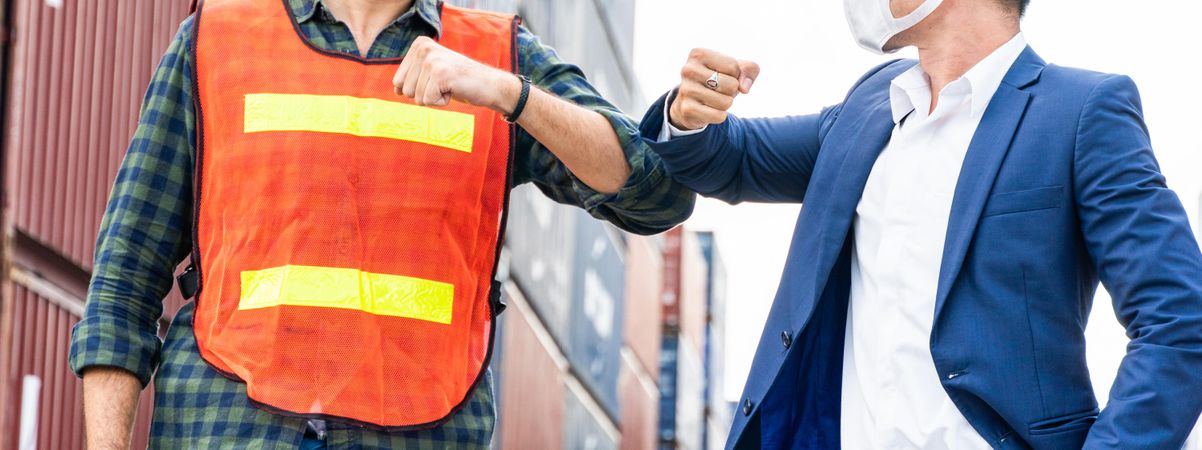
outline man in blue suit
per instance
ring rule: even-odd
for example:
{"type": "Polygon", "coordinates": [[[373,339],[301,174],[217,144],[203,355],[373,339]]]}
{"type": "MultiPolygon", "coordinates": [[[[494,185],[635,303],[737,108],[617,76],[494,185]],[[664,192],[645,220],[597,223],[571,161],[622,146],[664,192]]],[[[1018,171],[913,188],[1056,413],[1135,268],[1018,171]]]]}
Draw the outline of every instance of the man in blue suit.
{"type": "Polygon", "coordinates": [[[649,110],[641,126],[677,181],[704,195],[730,202],[804,202],[782,280],[755,357],[728,447],[786,449],[1179,449],[1202,411],[1202,257],[1178,197],[1166,187],[1151,148],[1136,87],[1127,77],[1047,65],[1026,43],[1018,25],[1028,0],[845,0],[849,24],[862,47],[881,53],[916,45],[919,61],[896,60],[873,69],[854,85],[843,102],[814,115],[745,120],[725,114],[737,94],[748,92],[759,67],[712,51],[694,50],[682,73],[682,84],[649,110]],[[1099,280],[1113,296],[1116,314],[1131,340],[1105,409],[1099,410],[1086,364],[1084,329],[1099,280]]]}

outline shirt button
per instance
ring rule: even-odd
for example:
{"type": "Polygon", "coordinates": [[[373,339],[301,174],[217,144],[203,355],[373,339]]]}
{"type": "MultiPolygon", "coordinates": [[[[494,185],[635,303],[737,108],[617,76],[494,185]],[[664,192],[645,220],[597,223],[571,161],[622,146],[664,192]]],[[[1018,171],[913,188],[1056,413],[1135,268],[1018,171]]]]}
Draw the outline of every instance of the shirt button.
{"type": "Polygon", "coordinates": [[[748,398],[744,400],[743,407],[743,412],[745,416],[749,416],[750,415],[752,411],[753,405],[750,399],[748,398]]]}
{"type": "Polygon", "coordinates": [[[782,331],[781,336],[782,344],[785,349],[789,349],[791,345],[792,341],[791,334],[787,331],[782,331]]]}

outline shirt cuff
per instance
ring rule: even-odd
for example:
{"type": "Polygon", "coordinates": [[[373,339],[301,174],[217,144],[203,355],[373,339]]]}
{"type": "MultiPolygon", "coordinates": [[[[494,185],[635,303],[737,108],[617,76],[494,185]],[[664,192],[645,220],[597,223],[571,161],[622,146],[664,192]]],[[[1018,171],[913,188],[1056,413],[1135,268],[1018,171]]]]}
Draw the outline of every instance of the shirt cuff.
{"type": "Polygon", "coordinates": [[[665,97],[664,104],[664,109],[663,126],[660,131],[658,138],[656,142],[665,142],[674,138],[684,137],[697,134],[705,131],[709,127],[707,125],[695,130],[681,130],[671,124],[669,114],[671,103],[677,94],[675,90],[669,95],[665,97]]]}
{"type": "Polygon", "coordinates": [[[136,376],[144,387],[149,384],[152,376],[158,365],[162,342],[154,330],[137,330],[127,321],[117,317],[107,318],[90,312],[73,328],[69,356],[69,366],[78,376],[82,376],[85,369],[92,367],[112,367],[125,370],[136,376]]]}

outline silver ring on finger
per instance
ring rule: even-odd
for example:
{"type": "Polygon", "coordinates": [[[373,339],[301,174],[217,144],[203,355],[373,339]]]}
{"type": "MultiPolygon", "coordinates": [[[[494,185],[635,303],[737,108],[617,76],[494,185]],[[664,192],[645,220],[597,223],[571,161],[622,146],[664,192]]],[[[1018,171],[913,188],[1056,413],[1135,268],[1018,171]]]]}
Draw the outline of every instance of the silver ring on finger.
{"type": "Polygon", "coordinates": [[[706,86],[712,90],[718,90],[719,86],[719,73],[715,70],[710,77],[705,81],[706,86]]]}

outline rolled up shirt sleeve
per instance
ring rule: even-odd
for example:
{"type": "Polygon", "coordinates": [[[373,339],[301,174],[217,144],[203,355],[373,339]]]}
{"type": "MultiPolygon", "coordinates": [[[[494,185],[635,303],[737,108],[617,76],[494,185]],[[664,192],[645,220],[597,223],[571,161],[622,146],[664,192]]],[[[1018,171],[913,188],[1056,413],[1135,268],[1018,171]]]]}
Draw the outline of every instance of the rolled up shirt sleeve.
{"type": "Polygon", "coordinates": [[[186,41],[192,22],[189,17],[183,24],[157,67],[143,102],[137,128],[120,168],[104,214],[97,242],[94,267],[83,318],[73,329],[69,361],[70,367],[80,376],[86,368],[101,366],[123,369],[137,376],[144,386],[148,384],[158,364],[161,344],[158,334],[158,322],[163,310],[162,300],[172,288],[174,267],[190,252],[192,148],[194,132],[189,79],[185,75],[190,67],[186,41]]]}
{"type": "Polygon", "coordinates": [[[557,202],[581,207],[597,218],[608,221],[620,228],[636,234],[653,234],[667,230],[686,220],[693,210],[696,195],[668,177],[662,161],[649,148],[639,131],[637,122],[602,97],[588,81],[579,67],[561,60],[555,50],[545,44],[522,26],[518,33],[519,68],[535,85],[563,99],[600,114],[608,120],[614,129],[631,169],[630,177],[617,193],[600,193],[583,183],[545,147],[524,130],[517,129],[514,184],[532,182],[546,195],[557,202]]]}

